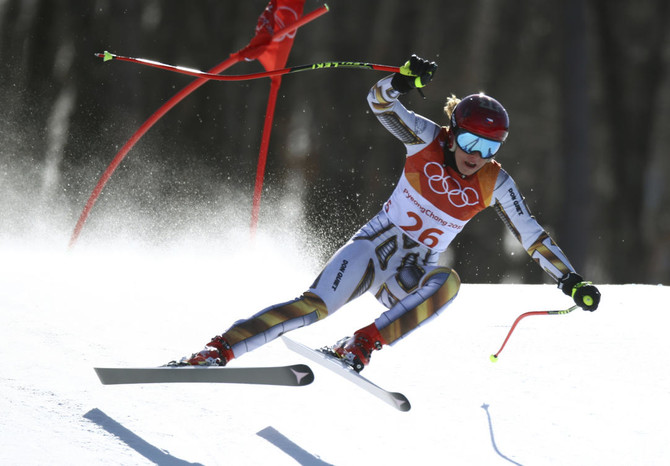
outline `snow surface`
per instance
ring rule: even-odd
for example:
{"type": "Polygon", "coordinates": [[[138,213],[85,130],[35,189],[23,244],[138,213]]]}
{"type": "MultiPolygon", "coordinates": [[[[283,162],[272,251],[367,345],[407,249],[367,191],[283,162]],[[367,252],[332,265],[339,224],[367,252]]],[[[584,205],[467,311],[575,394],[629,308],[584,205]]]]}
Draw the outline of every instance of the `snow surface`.
{"type": "MultiPolygon", "coordinates": [[[[498,350],[514,319],[525,311],[569,308],[570,300],[550,285],[463,285],[460,296],[440,318],[397,345],[377,353],[363,374],[383,387],[404,393],[413,404],[410,413],[396,411],[325,369],[313,366],[317,380],[309,386],[300,388],[203,384],[104,386],[98,382],[93,366],[155,366],[196,350],[237,319],[298,295],[313,279],[319,267],[288,240],[261,238],[253,248],[237,243],[232,250],[210,244],[176,244],[167,249],[129,243],[79,246],[73,250],[4,238],[0,244],[0,356],[0,465],[184,464],[225,465],[368,465],[439,464],[482,465],[670,465],[670,378],[667,364],[670,288],[650,285],[600,286],[604,299],[597,313],[578,311],[563,316],[532,316],[521,322],[495,365],[488,356],[498,350]]],[[[371,296],[364,296],[327,320],[291,334],[294,339],[315,346],[331,343],[373,320],[383,309],[371,296]]],[[[307,361],[286,349],[279,339],[235,361],[235,365],[278,365],[307,361]]]]}

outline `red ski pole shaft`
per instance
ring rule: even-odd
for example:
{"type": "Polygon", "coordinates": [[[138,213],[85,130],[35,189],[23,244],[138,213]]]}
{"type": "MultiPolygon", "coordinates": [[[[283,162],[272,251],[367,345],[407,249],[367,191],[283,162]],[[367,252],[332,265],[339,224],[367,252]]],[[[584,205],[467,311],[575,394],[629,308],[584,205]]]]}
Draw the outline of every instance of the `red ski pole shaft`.
{"type": "Polygon", "coordinates": [[[322,5],[322,6],[311,12],[306,14],[291,24],[282,29],[275,34],[272,41],[278,41],[282,40],[285,36],[292,33],[302,26],[323,15],[324,14],[329,12],[329,8],[327,4],[322,5]]]}
{"type": "Polygon", "coordinates": [[[500,353],[501,353],[508,341],[511,336],[517,325],[523,318],[534,315],[560,315],[567,314],[575,310],[579,306],[576,305],[564,310],[536,311],[528,312],[520,315],[514,322],[498,352],[490,356],[490,360],[493,362],[496,362],[500,353]]]}

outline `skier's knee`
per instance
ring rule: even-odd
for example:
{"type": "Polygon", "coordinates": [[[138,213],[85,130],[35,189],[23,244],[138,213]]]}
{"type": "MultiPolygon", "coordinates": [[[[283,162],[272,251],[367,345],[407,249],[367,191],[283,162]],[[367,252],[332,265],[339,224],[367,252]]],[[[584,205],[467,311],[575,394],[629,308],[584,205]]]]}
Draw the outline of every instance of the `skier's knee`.
{"type": "Polygon", "coordinates": [[[433,305],[437,310],[438,314],[442,308],[456,297],[459,291],[461,282],[459,276],[455,270],[445,267],[438,267],[426,275],[422,282],[422,287],[428,290],[436,290],[431,293],[429,298],[433,305]]]}
{"type": "Polygon", "coordinates": [[[319,296],[312,292],[307,291],[297,300],[303,302],[301,307],[305,306],[307,309],[311,308],[316,314],[317,320],[321,320],[328,316],[328,311],[327,307],[325,303],[319,296]]]}

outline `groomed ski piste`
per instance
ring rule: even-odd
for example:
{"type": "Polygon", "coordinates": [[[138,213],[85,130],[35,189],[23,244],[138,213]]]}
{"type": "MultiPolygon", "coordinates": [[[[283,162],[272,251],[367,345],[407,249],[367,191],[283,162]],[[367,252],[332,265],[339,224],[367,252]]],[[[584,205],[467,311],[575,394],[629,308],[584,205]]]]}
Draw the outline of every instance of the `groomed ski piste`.
{"type": "MultiPolygon", "coordinates": [[[[521,321],[495,365],[488,359],[500,346],[516,316],[526,311],[568,308],[572,303],[551,285],[463,285],[458,299],[436,320],[401,343],[377,353],[363,374],[384,388],[404,393],[412,403],[411,412],[398,412],[328,370],[312,365],[317,380],[305,388],[212,384],[102,386],[92,367],[159,365],[197,349],[239,317],[245,317],[270,304],[294,298],[312,281],[320,265],[289,236],[259,233],[252,248],[244,230],[204,242],[175,242],[161,248],[127,240],[88,241],[67,252],[66,237],[42,241],[3,237],[0,246],[0,356],[0,465],[142,465],[146,464],[261,465],[455,464],[464,465],[658,465],[670,462],[670,373],[668,369],[669,287],[653,285],[599,285],[603,298],[597,313],[579,311],[559,316],[532,316],[521,321]]],[[[315,347],[331,343],[375,319],[382,307],[368,294],[322,322],[290,334],[292,338],[315,347]]],[[[308,363],[277,340],[233,363],[238,367],[308,363]]]]}

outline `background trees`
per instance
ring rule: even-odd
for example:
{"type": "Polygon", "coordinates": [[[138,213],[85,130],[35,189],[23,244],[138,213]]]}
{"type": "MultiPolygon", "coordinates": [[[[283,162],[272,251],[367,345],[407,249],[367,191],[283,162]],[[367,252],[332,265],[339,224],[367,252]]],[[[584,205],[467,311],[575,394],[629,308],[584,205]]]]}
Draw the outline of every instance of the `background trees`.
{"type": "MultiPolygon", "coordinates": [[[[583,273],[597,282],[670,283],[670,211],[664,207],[670,195],[667,189],[670,104],[667,26],[670,6],[663,0],[570,0],[554,2],[476,0],[471,2],[425,0],[419,3],[396,0],[353,2],[331,0],[331,13],[300,29],[288,64],[350,59],[400,65],[412,52],[439,62],[440,68],[424,99],[413,93],[404,98],[409,107],[443,124],[441,106],[448,94],[462,95],[483,90],[501,100],[511,115],[511,133],[499,158],[525,193],[531,209],[583,273]]],[[[41,213],[62,210],[62,224],[73,225],[96,180],[128,136],[163,102],[189,82],[190,78],[122,63],[102,64],[92,53],[104,50],[202,69],[213,66],[247,43],[266,0],[197,0],[5,0],[0,2],[0,184],[1,205],[15,232],[26,228],[41,213]],[[22,190],[33,193],[30,204],[19,207],[22,190]]],[[[299,199],[306,225],[298,234],[318,238],[324,258],[381,206],[391,191],[402,167],[402,148],[368,112],[364,94],[381,74],[355,70],[334,70],[285,76],[277,108],[269,158],[266,203],[287,196],[299,199]]],[[[250,196],[269,81],[235,83],[209,83],[189,97],[153,128],[124,162],[96,209],[127,205],[154,217],[154,234],[194,221],[193,210],[204,208],[216,216],[217,205],[250,196]]],[[[543,274],[511,240],[491,211],[472,221],[446,257],[466,282],[543,281],[543,274]]],[[[236,73],[260,71],[259,63],[243,63],[230,70],[236,73]]],[[[264,209],[260,223],[271,223],[273,213],[264,209]]],[[[306,0],[305,12],[320,6],[318,2],[306,0]]]]}

